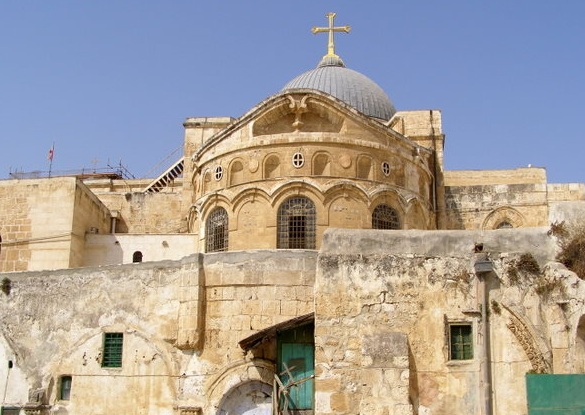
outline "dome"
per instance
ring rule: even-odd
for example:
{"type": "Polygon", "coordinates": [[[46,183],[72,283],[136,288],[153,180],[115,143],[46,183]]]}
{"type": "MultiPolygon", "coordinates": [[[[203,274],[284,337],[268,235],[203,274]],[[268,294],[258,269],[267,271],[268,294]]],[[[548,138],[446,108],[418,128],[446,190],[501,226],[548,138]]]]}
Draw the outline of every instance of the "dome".
{"type": "Polygon", "coordinates": [[[315,69],[307,71],[293,79],[285,85],[281,92],[297,89],[313,89],[327,93],[339,99],[367,116],[385,120],[389,120],[396,112],[392,103],[384,91],[373,81],[359,72],[346,68],[342,60],[336,55],[326,55],[315,69]]]}

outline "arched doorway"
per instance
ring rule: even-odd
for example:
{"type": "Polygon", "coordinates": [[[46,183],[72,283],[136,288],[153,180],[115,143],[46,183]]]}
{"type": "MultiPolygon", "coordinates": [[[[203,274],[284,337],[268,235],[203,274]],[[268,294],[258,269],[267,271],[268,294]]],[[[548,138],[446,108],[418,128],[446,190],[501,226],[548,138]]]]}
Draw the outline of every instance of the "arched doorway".
{"type": "Polygon", "coordinates": [[[221,402],[217,414],[220,415],[272,415],[272,387],[266,383],[256,380],[250,380],[233,387],[224,397],[221,402]]]}

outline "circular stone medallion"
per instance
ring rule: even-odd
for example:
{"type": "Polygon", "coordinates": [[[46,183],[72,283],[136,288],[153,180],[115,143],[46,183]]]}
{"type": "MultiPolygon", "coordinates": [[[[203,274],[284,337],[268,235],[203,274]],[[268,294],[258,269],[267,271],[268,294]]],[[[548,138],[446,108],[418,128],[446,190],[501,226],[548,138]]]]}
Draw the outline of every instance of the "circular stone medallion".
{"type": "Polygon", "coordinates": [[[348,168],[351,166],[351,157],[347,154],[341,154],[339,157],[339,162],[342,167],[347,169],[348,168]]]}

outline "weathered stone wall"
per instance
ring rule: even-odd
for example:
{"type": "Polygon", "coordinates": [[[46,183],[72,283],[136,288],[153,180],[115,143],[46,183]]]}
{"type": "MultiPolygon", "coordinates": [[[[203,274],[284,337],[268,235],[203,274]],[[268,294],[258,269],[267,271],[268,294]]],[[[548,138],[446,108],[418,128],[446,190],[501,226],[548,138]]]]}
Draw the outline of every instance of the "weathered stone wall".
{"type": "Polygon", "coordinates": [[[8,273],[1,274],[10,280],[11,290],[8,294],[0,293],[0,356],[13,362],[13,368],[0,364],[0,390],[7,390],[6,405],[23,406],[30,402],[30,391],[41,391],[41,404],[48,404],[57,413],[102,414],[120,411],[132,413],[139,407],[144,414],[175,414],[178,408],[204,408],[206,414],[215,414],[225,394],[235,386],[251,381],[272,385],[276,352],[274,343],[257,350],[255,355],[246,356],[237,343],[250,335],[275,324],[313,311],[313,290],[316,255],[315,251],[256,251],[193,255],[182,260],[40,272],[8,273]],[[124,333],[122,368],[101,367],[104,332],[124,333]],[[58,400],[59,378],[66,375],[73,379],[71,400],[58,400]]]}
{"type": "MultiPolygon", "coordinates": [[[[550,187],[546,182],[546,170],[542,168],[536,168],[531,167],[511,170],[482,170],[444,171],[446,213],[447,217],[445,229],[494,229],[499,225],[505,222],[513,227],[531,227],[548,226],[548,208],[550,187]]],[[[562,198],[559,194],[555,198],[562,198]]]]}
{"type": "Polygon", "coordinates": [[[581,224],[585,215],[585,203],[581,202],[572,202],[569,201],[565,202],[554,202],[549,205],[549,223],[551,224],[565,222],[568,224],[572,223],[575,224],[581,224]]]}
{"type": "Polygon", "coordinates": [[[504,221],[514,227],[538,227],[548,225],[548,210],[546,184],[498,184],[496,185],[488,185],[445,187],[445,191],[447,214],[447,229],[466,229],[470,230],[485,229],[494,229],[504,221]]]}
{"type": "Polygon", "coordinates": [[[460,232],[328,231],[319,257],[315,288],[316,333],[316,414],[382,413],[438,415],[484,413],[485,398],[489,393],[484,386],[489,382],[494,392],[494,413],[526,414],[524,374],[530,371],[564,373],[579,370],[580,357],[575,344],[581,341],[578,333],[579,321],[585,313],[584,286],[576,276],[557,264],[545,265],[555,256],[554,240],[546,235],[546,229],[514,230],[518,235],[510,241],[511,231],[460,232]],[[448,324],[462,322],[472,325],[474,356],[469,360],[449,360],[448,324]],[[530,253],[543,267],[541,271],[532,269],[522,262],[522,253],[530,253]],[[478,274],[474,266],[478,260],[490,260],[490,272],[478,274]],[[485,361],[490,361],[490,375],[485,361]]]}
{"type": "Polygon", "coordinates": [[[14,368],[8,369],[6,364],[0,367],[0,387],[11,392],[6,403],[20,406],[28,402],[28,391],[40,389],[44,396],[41,403],[50,404],[60,413],[89,414],[111,413],[119,411],[131,413],[142,407],[145,414],[175,414],[172,405],[176,397],[181,354],[173,346],[177,339],[178,293],[181,262],[160,262],[155,265],[139,264],[116,267],[4,274],[12,281],[10,295],[0,294],[0,315],[2,344],[7,346],[2,352],[13,360],[14,368]],[[124,336],[123,362],[121,368],[101,368],[103,332],[122,332],[124,336]],[[73,377],[71,400],[58,401],[59,378],[65,374],[73,377]]]}

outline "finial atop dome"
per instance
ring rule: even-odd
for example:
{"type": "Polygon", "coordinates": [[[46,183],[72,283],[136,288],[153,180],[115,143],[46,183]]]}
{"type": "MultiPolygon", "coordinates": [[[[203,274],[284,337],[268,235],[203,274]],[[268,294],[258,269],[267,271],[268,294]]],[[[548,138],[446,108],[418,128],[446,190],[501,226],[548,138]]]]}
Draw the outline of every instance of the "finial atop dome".
{"type": "Polygon", "coordinates": [[[334,20],[336,13],[331,12],[326,15],[329,22],[329,27],[312,27],[312,33],[315,34],[324,32],[328,32],[328,51],[326,55],[325,54],[317,67],[328,66],[339,66],[343,67],[345,66],[343,62],[339,56],[335,54],[334,32],[342,32],[349,33],[351,29],[349,25],[337,27],[334,26],[334,20]]]}

